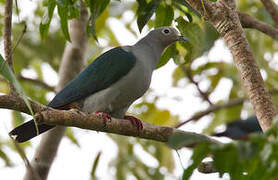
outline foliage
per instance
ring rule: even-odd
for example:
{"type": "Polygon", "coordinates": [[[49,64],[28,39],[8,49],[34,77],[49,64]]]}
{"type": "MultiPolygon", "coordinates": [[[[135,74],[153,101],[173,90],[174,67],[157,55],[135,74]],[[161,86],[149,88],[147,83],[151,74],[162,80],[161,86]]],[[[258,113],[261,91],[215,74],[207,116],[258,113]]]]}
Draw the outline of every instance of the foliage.
{"type": "Polygon", "coordinates": [[[91,35],[97,40],[96,31],[96,23],[95,25],[96,20],[101,14],[105,9],[108,4],[109,4],[109,0],[93,0],[95,1],[90,0],[86,0],[86,5],[89,7],[91,15],[90,16],[90,22],[87,27],[87,32],[91,35]]]}
{"type": "MultiPolygon", "coordinates": [[[[92,61],[107,48],[120,45],[117,36],[108,22],[112,19],[119,21],[132,35],[137,36],[137,30],[149,29],[168,25],[176,26],[183,35],[189,37],[190,43],[178,43],[169,47],[162,56],[157,68],[164,66],[168,61],[173,60],[177,65],[172,77],[173,87],[181,89],[194,85],[187,76],[185,69],[190,68],[193,79],[200,84],[207,82],[207,86],[201,89],[211,98],[220,86],[223,79],[229,81],[232,85],[227,98],[218,100],[210,99],[215,104],[224,104],[235,98],[245,97],[238,73],[233,63],[225,57],[215,58],[210,54],[218,52],[213,51],[215,44],[221,42],[219,36],[210,24],[201,19],[199,13],[192,9],[184,0],[140,0],[128,2],[111,0],[85,0],[85,5],[89,12],[89,21],[87,27],[88,36],[91,36],[87,57],[92,61]],[[96,43],[96,39],[105,41],[107,45],[103,47],[96,43]],[[125,12],[135,16],[129,20],[125,20],[125,12]],[[137,28],[133,27],[137,22],[137,28]]],[[[28,28],[22,40],[13,53],[15,76],[23,76],[26,71],[32,71],[35,79],[47,84],[47,75],[43,73],[45,65],[51,68],[54,74],[58,72],[65,43],[70,40],[68,24],[71,19],[80,17],[81,5],[79,0],[44,0],[38,2],[36,9],[32,14],[33,18],[26,18],[21,20],[26,22],[28,28]]],[[[242,179],[246,177],[268,179],[276,176],[276,144],[277,135],[273,130],[265,135],[253,135],[249,141],[242,141],[235,143],[220,145],[203,144],[196,148],[192,157],[193,164],[187,168],[183,175],[184,180],[190,176],[193,171],[208,154],[212,154],[215,166],[222,176],[226,171],[234,179],[242,179]],[[241,175],[246,171],[247,175],[241,175]]],[[[162,179],[173,172],[175,165],[172,152],[165,144],[132,138],[127,138],[111,135],[110,137],[118,146],[118,156],[110,162],[110,168],[116,168],[116,179],[126,179],[130,174],[139,179],[162,179]],[[158,162],[156,167],[148,166],[135,152],[138,147],[158,162]],[[166,168],[166,172],[160,170],[166,168]]],[[[260,68],[265,75],[265,83],[269,89],[277,89],[277,61],[276,63],[278,43],[260,32],[250,29],[245,32],[260,68]]],[[[158,102],[162,97],[148,93],[141,101],[131,108],[130,112],[149,123],[173,127],[181,121],[180,117],[172,114],[170,110],[157,107],[158,102]],[[149,101],[149,96],[155,96],[149,101]]],[[[211,121],[203,133],[210,134],[220,125],[240,118],[242,114],[249,114],[253,113],[248,102],[211,113],[211,121]]],[[[249,14],[269,24],[274,24],[259,0],[242,0],[237,3],[238,9],[249,14]]],[[[21,85],[28,97],[46,105],[49,100],[48,96],[52,91],[32,82],[20,80],[21,85]]],[[[11,149],[9,143],[0,137],[0,157],[7,166],[14,164],[4,149],[11,149]]],[[[13,45],[17,42],[22,32],[23,27],[21,22],[13,22],[13,45]]],[[[12,112],[13,125],[17,125],[27,119],[21,113],[12,112]]],[[[66,135],[73,144],[79,146],[79,140],[72,129],[68,129],[66,135]]],[[[96,179],[96,172],[99,161],[102,157],[100,152],[96,157],[91,170],[91,176],[96,179]]],[[[0,93],[8,93],[7,81],[0,80],[0,93]]],[[[26,148],[32,144],[27,142],[21,147],[26,148]]],[[[272,96],[278,106],[278,96],[272,96]]],[[[4,23],[0,20],[0,28],[2,29],[4,23]]],[[[2,8],[4,1],[0,1],[0,5],[2,8]]],[[[184,114],[188,113],[185,106],[184,114]]],[[[21,15],[20,8],[18,14],[21,15]]]]}
{"type": "MultiPolygon", "coordinates": [[[[171,149],[163,144],[158,142],[154,142],[140,139],[130,138],[114,135],[109,135],[118,145],[118,151],[117,158],[113,160],[110,164],[111,167],[116,167],[116,179],[124,179],[130,173],[138,179],[161,179],[169,173],[172,173],[175,166],[171,149]],[[135,149],[139,147],[158,162],[157,168],[150,166],[140,159],[140,155],[136,153],[135,149]],[[168,170],[162,173],[161,170],[162,169],[168,170]]],[[[172,126],[178,122],[178,116],[172,116],[168,110],[156,108],[155,104],[144,101],[131,108],[130,113],[145,121],[149,123],[165,126],[172,126]]]]}
{"type": "Polygon", "coordinates": [[[20,85],[17,79],[5,60],[4,59],[0,54],[0,74],[6,78],[14,87],[16,91],[22,99],[23,99],[27,106],[31,114],[34,115],[33,112],[32,108],[29,101],[26,96],[23,89],[20,85]]]}
{"type": "MultiPolygon", "coordinates": [[[[264,134],[253,134],[248,141],[243,140],[236,142],[224,144],[217,144],[203,143],[196,147],[193,154],[191,158],[193,162],[184,172],[183,179],[189,179],[193,172],[207,156],[211,157],[213,161],[213,165],[221,178],[226,172],[232,180],[234,179],[238,180],[245,179],[278,179],[278,172],[277,174],[278,167],[278,156],[277,152],[278,142],[277,140],[278,136],[277,130],[277,126],[275,126],[266,133],[264,134]]],[[[181,144],[184,140],[177,138],[173,140],[179,141],[181,144]]]]}

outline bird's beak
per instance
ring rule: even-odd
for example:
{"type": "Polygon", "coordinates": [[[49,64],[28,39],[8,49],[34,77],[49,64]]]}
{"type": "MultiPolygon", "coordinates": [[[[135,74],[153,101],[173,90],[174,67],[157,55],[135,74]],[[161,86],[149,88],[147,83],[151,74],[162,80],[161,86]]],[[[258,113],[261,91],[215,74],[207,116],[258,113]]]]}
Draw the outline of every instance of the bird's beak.
{"type": "Polygon", "coordinates": [[[188,38],[185,37],[181,35],[179,36],[178,37],[178,41],[180,41],[189,42],[188,38]]]}

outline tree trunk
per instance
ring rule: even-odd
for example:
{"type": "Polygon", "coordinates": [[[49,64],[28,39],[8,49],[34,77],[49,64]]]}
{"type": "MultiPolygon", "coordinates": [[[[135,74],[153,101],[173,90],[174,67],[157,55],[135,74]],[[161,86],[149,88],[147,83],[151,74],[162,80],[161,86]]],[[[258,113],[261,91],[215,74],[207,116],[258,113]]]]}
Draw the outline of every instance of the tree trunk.
{"type": "MultiPolygon", "coordinates": [[[[69,29],[72,43],[68,43],[64,51],[63,57],[59,71],[59,76],[60,80],[56,88],[56,92],[60,91],[66,84],[70,81],[84,68],[85,62],[85,54],[87,46],[88,40],[87,38],[86,27],[88,19],[88,15],[86,7],[85,8],[84,3],[81,9],[81,14],[80,19],[71,20],[69,24],[69,29]]],[[[47,133],[43,136],[41,141],[38,147],[31,163],[33,168],[40,176],[42,180],[46,180],[51,166],[55,157],[60,143],[65,131],[65,127],[58,126],[47,133]]],[[[24,180],[31,180],[35,178],[27,168],[24,180]]]]}
{"type": "Polygon", "coordinates": [[[237,68],[240,73],[242,81],[254,110],[259,121],[260,125],[264,131],[268,129],[272,124],[272,120],[277,113],[276,108],[269,93],[266,89],[259,69],[250,48],[249,44],[241,26],[239,18],[236,9],[235,11],[236,5],[234,0],[220,0],[214,3],[208,0],[202,0],[203,4],[200,0],[186,0],[192,7],[198,11],[211,23],[224,39],[233,56],[234,62],[237,68]]]}

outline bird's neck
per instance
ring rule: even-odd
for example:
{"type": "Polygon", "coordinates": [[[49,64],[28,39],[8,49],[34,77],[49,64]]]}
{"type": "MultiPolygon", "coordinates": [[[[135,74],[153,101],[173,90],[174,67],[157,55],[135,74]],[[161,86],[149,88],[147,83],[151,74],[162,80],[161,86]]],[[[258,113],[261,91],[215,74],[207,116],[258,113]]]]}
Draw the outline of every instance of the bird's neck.
{"type": "Polygon", "coordinates": [[[161,56],[162,53],[166,47],[163,46],[158,42],[154,39],[143,38],[134,45],[135,47],[141,49],[142,47],[145,51],[146,52],[152,56],[151,60],[152,61],[151,64],[153,70],[157,65],[161,56]]]}

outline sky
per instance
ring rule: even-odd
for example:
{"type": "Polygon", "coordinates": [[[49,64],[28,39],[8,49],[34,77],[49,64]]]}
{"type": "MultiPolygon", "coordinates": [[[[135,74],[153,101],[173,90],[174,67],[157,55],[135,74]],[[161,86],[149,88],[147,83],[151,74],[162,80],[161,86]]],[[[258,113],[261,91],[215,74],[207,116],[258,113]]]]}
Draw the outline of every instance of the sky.
{"type": "MultiPolygon", "coordinates": [[[[69,180],[80,179],[89,179],[92,164],[98,152],[103,152],[96,173],[100,179],[112,179],[115,172],[112,168],[108,169],[110,160],[117,157],[117,145],[104,133],[74,128],[73,129],[75,136],[79,138],[80,148],[74,145],[65,137],[62,141],[57,156],[50,171],[48,180],[54,180],[65,179],[69,180]]],[[[198,96],[195,86],[191,85],[184,86],[185,81],[179,82],[183,88],[176,88],[172,87],[172,74],[176,66],[172,60],[167,65],[155,71],[152,78],[151,88],[155,94],[163,96],[157,103],[157,107],[170,110],[172,114],[179,115],[181,120],[185,120],[189,118],[196,112],[209,107],[198,96]],[[173,100],[174,96],[183,100],[179,102],[173,100]]],[[[14,162],[15,166],[11,168],[4,167],[4,164],[0,160],[0,172],[1,178],[5,177],[11,180],[21,179],[25,172],[25,167],[23,162],[17,153],[8,149],[4,149],[14,162]]],[[[107,23],[112,26],[117,38],[122,45],[133,45],[138,39],[123,28],[123,23],[112,17],[107,23]]],[[[210,61],[219,61],[225,59],[225,61],[231,62],[232,58],[227,48],[222,40],[218,40],[215,45],[208,55],[210,61]]],[[[183,167],[187,167],[190,163],[191,150],[184,149],[179,151],[182,161],[182,166],[175,151],[173,153],[175,159],[176,167],[174,173],[175,177],[168,176],[166,180],[176,179],[182,175],[183,167]]],[[[221,99],[225,100],[229,96],[228,92],[232,85],[230,81],[226,79],[222,79],[219,85],[211,96],[212,101],[215,102],[221,99]]],[[[4,138],[8,138],[7,134],[12,128],[10,111],[6,110],[0,109],[2,120],[0,123],[0,136],[4,138]]],[[[181,130],[191,131],[199,133],[207,126],[211,118],[210,116],[206,116],[200,123],[189,123],[182,127],[181,130]]],[[[142,161],[150,166],[157,167],[157,161],[144,151],[140,145],[136,145],[134,150],[138,157],[142,157],[142,161]]],[[[48,65],[44,64],[43,72],[47,78],[45,81],[52,85],[58,84],[58,76],[48,65]]],[[[202,174],[195,171],[190,180],[215,179],[228,179],[228,177],[218,178],[218,173],[210,174],[202,174]]],[[[26,9],[32,10],[35,6],[36,0],[26,1],[23,3],[18,2],[22,12],[21,17],[28,16],[28,12],[26,9]]],[[[41,137],[31,139],[32,147],[28,147],[26,152],[28,160],[31,160],[41,137]]],[[[194,62],[193,67],[205,63],[207,58],[202,57],[194,62]]],[[[35,76],[35,73],[27,69],[24,73],[25,76],[31,77],[35,76]]],[[[206,89],[209,82],[205,80],[200,82],[201,89],[206,89]]],[[[128,12],[124,16],[124,20],[128,21],[133,14],[128,12]]],[[[104,47],[106,43],[104,39],[100,39],[100,45],[104,47]]],[[[147,32],[145,28],[139,37],[143,37],[147,32]]],[[[139,34],[135,22],[132,26],[139,34]]],[[[54,94],[48,94],[49,99],[53,98],[54,94]]],[[[127,180],[133,180],[134,176],[130,176],[127,180]]]]}

